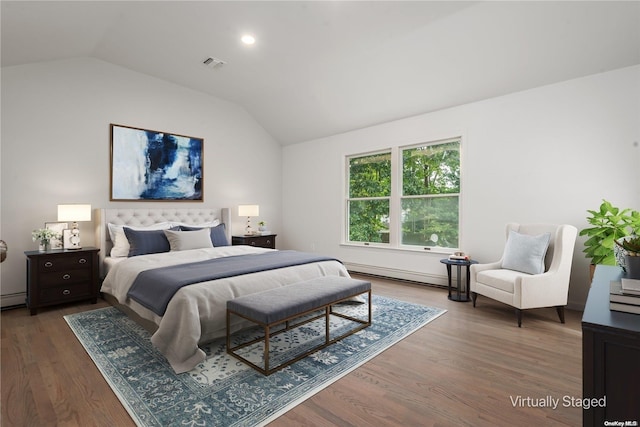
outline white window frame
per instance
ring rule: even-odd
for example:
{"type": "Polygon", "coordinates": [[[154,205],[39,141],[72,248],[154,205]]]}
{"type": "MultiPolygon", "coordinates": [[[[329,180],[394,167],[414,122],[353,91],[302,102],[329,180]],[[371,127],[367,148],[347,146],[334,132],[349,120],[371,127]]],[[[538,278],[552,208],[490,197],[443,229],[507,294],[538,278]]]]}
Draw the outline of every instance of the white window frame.
{"type": "Polygon", "coordinates": [[[397,176],[397,196],[394,200],[397,204],[397,213],[396,217],[397,223],[397,230],[396,234],[399,248],[411,250],[442,252],[450,252],[459,249],[458,247],[454,248],[438,246],[429,246],[402,244],[401,240],[402,232],[402,225],[401,216],[403,199],[437,198],[458,196],[458,222],[457,226],[458,234],[458,245],[460,245],[461,205],[462,175],[460,178],[460,191],[457,193],[449,193],[443,194],[407,196],[403,194],[404,182],[403,173],[402,154],[404,150],[409,150],[414,148],[435,145],[440,145],[453,142],[457,142],[459,146],[460,156],[460,172],[462,169],[462,137],[453,137],[451,138],[443,139],[397,147],[398,155],[397,176]]]}
{"type": "Polygon", "coordinates": [[[401,216],[403,198],[430,198],[458,196],[458,243],[459,247],[462,240],[462,232],[461,228],[462,216],[463,161],[463,136],[457,136],[424,142],[392,147],[375,151],[358,153],[345,155],[345,171],[344,175],[345,183],[344,187],[343,232],[342,245],[348,246],[382,248],[406,251],[442,253],[449,253],[460,248],[453,248],[437,246],[428,246],[401,244],[402,229],[401,216]],[[402,154],[403,150],[429,145],[445,144],[451,142],[458,142],[460,153],[460,192],[454,193],[431,195],[403,196],[403,181],[402,154]],[[349,172],[350,159],[369,156],[384,153],[391,153],[391,193],[389,197],[356,198],[352,200],[349,196],[350,170],[349,172]],[[389,243],[349,241],[349,201],[354,200],[364,200],[367,199],[389,199],[389,243]]]}
{"type": "Polygon", "coordinates": [[[343,244],[356,246],[377,247],[390,247],[392,243],[374,242],[349,241],[349,236],[350,202],[354,200],[389,200],[389,232],[390,238],[394,234],[391,230],[394,225],[393,214],[393,201],[392,197],[394,193],[395,171],[394,151],[392,147],[385,149],[369,152],[354,154],[345,156],[345,178],[344,195],[343,200],[345,200],[343,225],[344,229],[343,238],[343,244]],[[390,195],[386,196],[359,198],[353,198],[349,197],[350,191],[350,160],[354,158],[374,156],[381,154],[390,154],[391,170],[391,184],[390,195]]]}

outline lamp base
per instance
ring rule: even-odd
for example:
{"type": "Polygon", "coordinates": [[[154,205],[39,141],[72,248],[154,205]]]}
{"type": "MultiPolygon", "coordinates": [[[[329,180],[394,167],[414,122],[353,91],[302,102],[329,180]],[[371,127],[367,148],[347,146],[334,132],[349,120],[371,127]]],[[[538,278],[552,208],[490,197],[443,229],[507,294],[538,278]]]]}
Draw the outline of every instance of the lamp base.
{"type": "Polygon", "coordinates": [[[79,230],[75,229],[70,230],[66,229],[63,232],[63,248],[69,250],[77,250],[82,248],[80,244],[79,230]]]}

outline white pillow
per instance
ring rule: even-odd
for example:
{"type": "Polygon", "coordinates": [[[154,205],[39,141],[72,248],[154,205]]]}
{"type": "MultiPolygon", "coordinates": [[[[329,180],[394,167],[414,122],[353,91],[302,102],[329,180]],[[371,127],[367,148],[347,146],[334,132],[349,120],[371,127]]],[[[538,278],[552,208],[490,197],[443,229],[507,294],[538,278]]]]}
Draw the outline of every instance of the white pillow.
{"type": "Polygon", "coordinates": [[[502,268],[530,274],[540,274],[545,272],[545,258],[550,240],[550,233],[545,233],[537,236],[521,234],[510,229],[505,247],[502,264],[502,268]]]}
{"type": "Polygon", "coordinates": [[[178,231],[164,230],[164,233],[168,239],[171,251],[179,251],[193,249],[208,248],[212,248],[213,246],[210,235],[210,228],[204,228],[204,229],[193,231],[178,231]]]}
{"type": "Polygon", "coordinates": [[[113,246],[110,253],[110,257],[127,257],[129,254],[130,246],[123,229],[125,226],[134,230],[142,231],[147,230],[162,230],[171,228],[171,223],[167,222],[160,223],[154,224],[147,226],[116,225],[112,223],[108,223],[108,229],[113,246]]]}

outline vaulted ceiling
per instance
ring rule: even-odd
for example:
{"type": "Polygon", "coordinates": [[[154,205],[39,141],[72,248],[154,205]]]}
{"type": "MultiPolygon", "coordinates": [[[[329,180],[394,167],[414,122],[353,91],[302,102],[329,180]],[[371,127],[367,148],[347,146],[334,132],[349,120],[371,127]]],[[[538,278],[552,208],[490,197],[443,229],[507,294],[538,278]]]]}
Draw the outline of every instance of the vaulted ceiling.
{"type": "Polygon", "coordinates": [[[600,72],[640,64],[640,3],[635,1],[498,2],[378,1],[281,1],[1,1],[1,67],[76,57],[92,57],[237,103],[248,111],[277,141],[287,145],[600,72]],[[226,62],[222,67],[210,68],[201,63],[210,56],[226,62]],[[247,32],[255,36],[256,44],[244,46],[239,37],[247,32]]]}

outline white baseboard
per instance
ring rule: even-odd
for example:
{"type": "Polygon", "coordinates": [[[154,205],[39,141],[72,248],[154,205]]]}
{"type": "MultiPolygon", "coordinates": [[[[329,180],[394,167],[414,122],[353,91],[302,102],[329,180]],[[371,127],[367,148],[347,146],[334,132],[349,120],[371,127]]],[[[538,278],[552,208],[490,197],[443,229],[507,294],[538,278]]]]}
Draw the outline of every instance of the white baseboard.
{"type": "Polygon", "coordinates": [[[0,307],[2,308],[16,306],[25,305],[26,297],[26,292],[19,292],[21,293],[8,294],[4,295],[0,295],[0,307]]]}
{"type": "Polygon", "coordinates": [[[349,271],[377,276],[422,283],[426,285],[430,285],[447,286],[447,275],[436,275],[419,272],[382,267],[346,262],[344,264],[349,271]]]}

